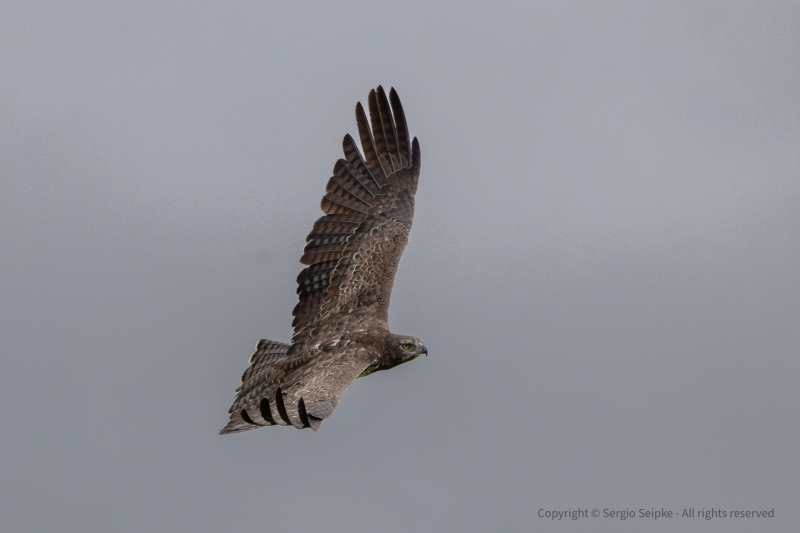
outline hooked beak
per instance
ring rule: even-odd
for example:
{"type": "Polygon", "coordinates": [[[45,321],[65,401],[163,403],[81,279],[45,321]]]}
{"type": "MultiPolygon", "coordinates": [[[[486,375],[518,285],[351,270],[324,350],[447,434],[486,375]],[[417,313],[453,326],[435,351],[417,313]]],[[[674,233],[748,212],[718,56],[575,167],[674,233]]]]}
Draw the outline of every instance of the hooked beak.
{"type": "Polygon", "coordinates": [[[425,355],[427,358],[428,352],[427,347],[423,344],[421,348],[421,353],[425,355]]]}

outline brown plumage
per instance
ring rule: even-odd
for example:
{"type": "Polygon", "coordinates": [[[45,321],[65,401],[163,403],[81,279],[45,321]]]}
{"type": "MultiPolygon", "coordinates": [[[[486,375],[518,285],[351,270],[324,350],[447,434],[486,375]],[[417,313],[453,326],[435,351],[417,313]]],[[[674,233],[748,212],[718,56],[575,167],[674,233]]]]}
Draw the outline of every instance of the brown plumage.
{"type": "Polygon", "coordinates": [[[410,141],[404,113],[396,92],[392,88],[388,99],[381,86],[370,92],[368,101],[369,121],[360,103],[356,105],[356,116],[363,157],[350,134],[343,137],[344,158],[336,162],[321,203],[324,216],[317,220],[307,238],[301,261],[306,267],[297,277],[299,301],[294,312],[292,345],[266,340],[258,343],[229,412],[229,422],[219,433],[224,434],[243,431],[267,425],[292,425],[296,427],[318,429],[322,421],[330,416],[350,383],[358,377],[393,367],[428,352],[419,338],[391,334],[388,325],[388,310],[395,274],[412,225],[415,195],[420,169],[420,148],[416,138],[410,141]]]}

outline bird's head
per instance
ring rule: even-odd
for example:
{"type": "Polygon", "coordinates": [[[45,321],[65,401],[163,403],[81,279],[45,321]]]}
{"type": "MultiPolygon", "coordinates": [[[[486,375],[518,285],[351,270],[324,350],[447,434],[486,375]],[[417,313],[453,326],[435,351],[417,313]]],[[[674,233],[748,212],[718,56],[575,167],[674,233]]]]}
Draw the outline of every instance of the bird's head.
{"type": "Polygon", "coordinates": [[[387,340],[387,350],[388,354],[395,364],[400,364],[414,359],[419,356],[428,354],[427,348],[421,340],[417,338],[403,335],[397,335],[391,334],[387,340]]]}

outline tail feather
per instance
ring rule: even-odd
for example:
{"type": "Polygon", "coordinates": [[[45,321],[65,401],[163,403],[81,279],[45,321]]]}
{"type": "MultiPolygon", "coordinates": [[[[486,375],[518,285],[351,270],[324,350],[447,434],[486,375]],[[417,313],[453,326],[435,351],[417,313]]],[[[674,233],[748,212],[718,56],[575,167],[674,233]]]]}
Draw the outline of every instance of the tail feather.
{"type": "MultiPolygon", "coordinates": [[[[242,384],[237,391],[237,399],[247,395],[250,389],[265,379],[276,364],[286,358],[290,345],[265,339],[261,339],[256,347],[256,351],[250,356],[250,365],[245,371],[242,377],[242,384]]],[[[234,410],[233,405],[229,411],[229,422],[220,430],[219,434],[235,433],[254,429],[262,426],[276,424],[270,415],[265,416],[259,409],[249,413],[246,409],[234,410]]]]}

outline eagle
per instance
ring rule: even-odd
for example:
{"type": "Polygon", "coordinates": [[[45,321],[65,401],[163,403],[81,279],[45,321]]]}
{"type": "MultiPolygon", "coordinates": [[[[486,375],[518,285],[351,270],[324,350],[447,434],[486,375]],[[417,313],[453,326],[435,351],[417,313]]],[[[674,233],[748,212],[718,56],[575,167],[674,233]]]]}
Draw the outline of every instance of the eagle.
{"type": "Polygon", "coordinates": [[[306,266],[297,277],[299,301],[293,311],[293,336],[290,344],[263,339],[258,342],[229,413],[229,420],[219,434],[237,433],[264,426],[281,425],[318,430],[323,420],[330,417],[348,386],[357,378],[394,367],[428,353],[425,344],[416,337],[391,333],[388,323],[388,311],[395,275],[411,229],[421,161],[420,147],[416,137],[410,140],[404,112],[396,91],[392,87],[388,99],[383,87],[379,86],[368,95],[369,122],[360,101],[356,106],[356,119],[363,155],[349,133],[343,140],[344,158],[337,161],[321,202],[321,209],[326,214],[317,220],[308,236],[300,262],[306,266]]]}

